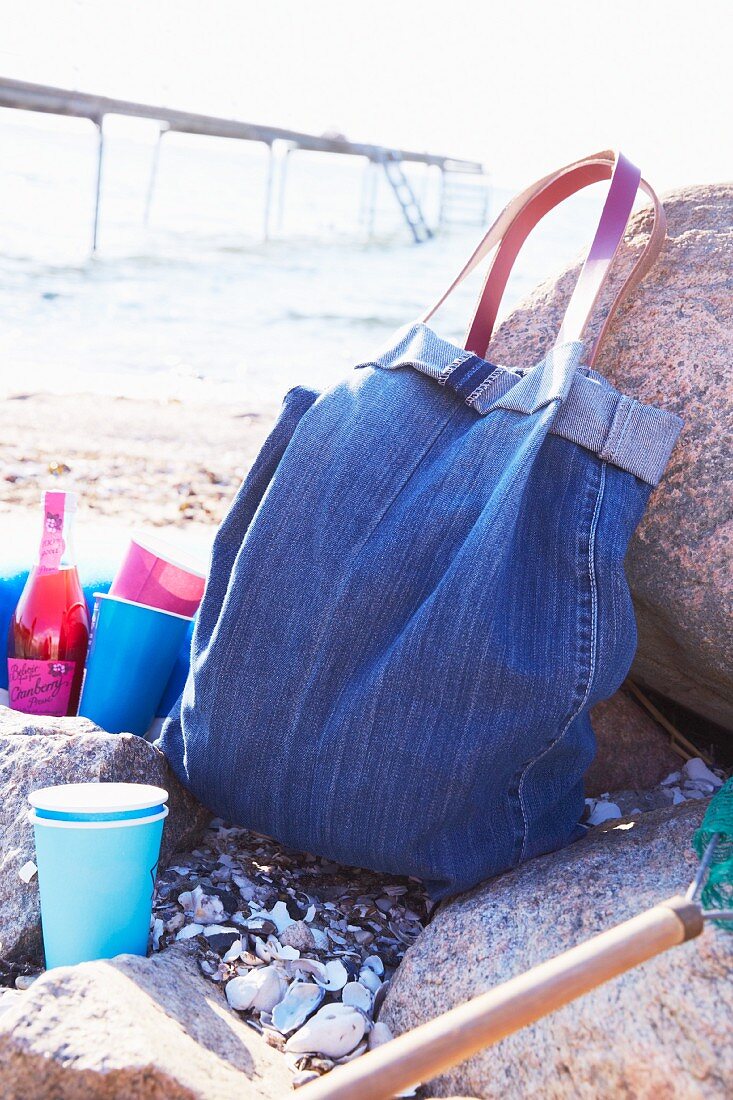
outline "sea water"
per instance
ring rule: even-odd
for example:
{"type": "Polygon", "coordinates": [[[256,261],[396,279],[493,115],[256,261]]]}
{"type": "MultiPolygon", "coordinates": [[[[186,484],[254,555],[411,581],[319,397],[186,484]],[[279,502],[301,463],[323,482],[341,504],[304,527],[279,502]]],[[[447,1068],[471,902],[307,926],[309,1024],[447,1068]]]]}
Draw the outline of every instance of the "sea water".
{"type": "MultiPolygon", "coordinates": [[[[374,354],[395,329],[416,317],[450,282],[485,229],[477,224],[448,228],[426,244],[414,245],[387,182],[378,176],[372,233],[360,216],[366,165],[358,158],[295,152],[289,156],[285,191],[273,190],[269,241],[262,238],[268,156],[264,145],[168,133],[162,141],[156,185],[146,225],[145,210],[158,126],[146,120],[106,120],[99,252],[90,257],[98,133],[88,121],[0,112],[0,341],[4,350],[0,393],[46,390],[243,401],[254,407],[274,406],[287,389],[299,383],[322,387],[333,383],[350,366],[374,354]]],[[[601,194],[571,199],[528,246],[508,290],[509,306],[575,256],[591,238],[601,194]]],[[[479,284],[474,278],[440,313],[439,332],[460,342],[479,284]]],[[[410,176],[431,220],[437,218],[438,172],[415,166],[410,176]]],[[[516,188],[493,187],[489,213],[494,217],[516,188]]]]}

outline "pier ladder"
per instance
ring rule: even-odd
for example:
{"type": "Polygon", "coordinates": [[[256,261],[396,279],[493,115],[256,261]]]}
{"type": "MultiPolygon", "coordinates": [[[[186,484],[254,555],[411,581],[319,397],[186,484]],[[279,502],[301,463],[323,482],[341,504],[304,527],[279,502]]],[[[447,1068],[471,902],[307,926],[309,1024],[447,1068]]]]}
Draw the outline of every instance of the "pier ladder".
{"type": "Polygon", "coordinates": [[[404,171],[401,155],[391,151],[386,151],[380,159],[388,181],[402,210],[406,221],[416,243],[421,243],[432,238],[433,233],[428,224],[409,180],[404,171]]]}

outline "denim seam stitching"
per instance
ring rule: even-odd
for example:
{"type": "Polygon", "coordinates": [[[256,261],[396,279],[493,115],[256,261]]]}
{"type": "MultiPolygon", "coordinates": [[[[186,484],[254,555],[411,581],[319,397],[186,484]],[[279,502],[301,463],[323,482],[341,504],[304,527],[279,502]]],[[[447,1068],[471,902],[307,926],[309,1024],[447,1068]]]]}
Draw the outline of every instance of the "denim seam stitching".
{"type": "Polygon", "coordinates": [[[497,366],[486,379],[484,379],[466,399],[466,404],[475,408],[475,402],[480,401],[487,392],[492,389],[498,378],[497,376],[504,373],[510,373],[500,366],[497,366]]]}
{"type": "Polygon", "coordinates": [[[526,809],[523,797],[523,789],[525,781],[530,771],[544,756],[561,742],[570,727],[582,711],[589,698],[596,670],[596,658],[598,615],[595,542],[598,522],[605,489],[606,471],[606,461],[602,465],[600,479],[589,534],[588,565],[591,595],[591,640],[589,668],[586,686],[582,699],[570,716],[558,737],[526,765],[520,777],[518,788],[518,793],[523,824],[523,837],[520,860],[525,858],[528,835],[528,823],[526,809]]]}
{"type": "Polygon", "coordinates": [[[619,452],[620,446],[629,426],[634,400],[622,394],[619,398],[614,415],[605,440],[599,454],[602,459],[614,463],[619,452]]]}
{"type": "Polygon", "coordinates": [[[464,362],[471,357],[471,353],[464,353],[463,355],[459,355],[454,361],[450,363],[444,368],[438,380],[438,385],[445,386],[452,373],[464,362]]]}

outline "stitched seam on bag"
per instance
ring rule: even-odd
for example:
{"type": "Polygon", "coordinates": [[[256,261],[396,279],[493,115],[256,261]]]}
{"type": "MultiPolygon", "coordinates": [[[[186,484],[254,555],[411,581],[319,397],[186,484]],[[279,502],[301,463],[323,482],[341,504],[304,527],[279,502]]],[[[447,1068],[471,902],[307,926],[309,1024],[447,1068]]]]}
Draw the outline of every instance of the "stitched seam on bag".
{"type": "Polygon", "coordinates": [[[605,440],[599,454],[603,460],[615,463],[623,439],[628,429],[633,408],[635,403],[634,399],[627,398],[624,394],[620,396],[614,415],[605,440]]]}
{"type": "Polygon", "coordinates": [[[473,392],[466,399],[466,404],[471,405],[480,400],[489,390],[493,388],[500,374],[513,373],[498,365],[487,378],[483,380],[473,392]]]}
{"type": "Polygon", "coordinates": [[[598,625],[598,595],[597,590],[595,545],[598,522],[604,494],[607,464],[603,462],[589,534],[588,560],[591,600],[591,640],[589,669],[585,691],[579,704],[571,714],[558,737],[526,765],[520,778],[518,790],[523,829],[523,838],[520,856],[520,861],[525,858],[529,829],[528,818],[524,801],[523,792],[525,781],[530,772],[549,752],[560,744],[570,727],[580,714],[588,701],[596,671],[596,656],[598,625]]]}
{"type": "Polygon", "coordinates": [[[452,362],[445,367],[443,369],[437,380],[439,385],[445,386],[450,376],[456,369],[470,358],[472,353],[466,353],[461,356],[459,356],[452,362]]]}

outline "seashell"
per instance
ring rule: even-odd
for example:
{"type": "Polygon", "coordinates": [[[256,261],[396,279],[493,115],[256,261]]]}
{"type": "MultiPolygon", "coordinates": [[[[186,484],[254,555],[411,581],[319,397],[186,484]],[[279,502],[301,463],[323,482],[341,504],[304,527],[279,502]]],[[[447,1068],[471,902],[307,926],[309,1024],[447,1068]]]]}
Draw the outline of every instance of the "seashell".
{"type": "Polygon", "coordinates": [[[295,922],[289,912],[286,903],[282,901],[278,901],[270,910],[263,911],[260,915],[265,916],[272,921],[278,934],[281,934],[287,928],[295,922]]]}
{"type": "Polygon", "coordinates": [[[244,924],[248,931],[254,935],[266,939],[275,933],[276,929],[275,924],[267,918],[257,915],[245,919],[244,924]]]}
{"type": "Polygon", "coordinates": [[[165,931],[170,934],[177,932],[185,926],[185,916],[181,911],[177,911],[165,924],[165,931]]]}
{"type": "Polygon", "coordinates": [[[225,990],[228,1002],[231,1007],[239,1011],[256,1010],[262,1012],[271,1012],[287,992],[287,979],[276,967],[268,966],[251,970],[247,975],[235,977],[227,983],[225,990]]]}
{"type": "Polygon", "coordinates": [[[234,943],[239,943],[241,946],[241,940],[236,932],[220,933],[208,936],[205,929],[204,935],[206,935],[208,946],[220,956],[225,955],[234,943]]]}
{"type": "Polygon", "coordinates": [[[242,954],[243,946],[241,938],[237,938],[232,943],[228,950],[223,954],[222,959],[224,963],[232,962],[239,959],[242,954]]]}
{"type": "Polygon", "coordinates": [[[364,1054],[368,1048],[368,1042],[366,1037],[364,1037],[355,1049],[348,1054],[336,1060],[336,1064],[341,1065],[354,1060],[364,1054]]]}
{"type": "Polygon", "coordinates": [[[249,951],[247,950],[241,952],[240,959],[244,966],[249,968],[254,967],[258,967],[263,960],[260,960],[256,955],[249,951]]]}
{"type": "Polygon", "coordinates": [[[682,769],[682,774],[685,779],[694,783],[700,783],[714,790],[722,786],[723,782],[722,779],[709,769],[702,759],[698,758],[694,758],[687,761],[682,769]]]}
{"type": "Polygon", "coordinates": [[[304,917],[304,921],[308,923],[312,922],[315,917],[317,911],[315,905],[311,904],[308,909],[304,917]]]}
{"type": "Polygon", "coordinates": [[[300,957],[300,951],[296,948],[287,945],[281,946],[276,954],[276,958],[285,961],[297,961],[300,957]]]}
{"type": "Polygon", "coordinates": [[[597,826],[609,820],[621,818],[622,814],[619,806],[614,802],[600,800],[595,803],[587,820],[587,824],[593,826],[597,826]]]}
{"type": "Polygon", "coordinates": [[[186,914],[192,917],[195,922],[202,924],[213,924],[219,922],[227,916],[222,899],[214,894],[206,894],[201,887],[197,886],[193,891],[187,891],[179,895],[178,901],[186,914]]]}
{"type": "Polygon", "coordinates": [[[348,974],[343,964],[340,960],[336,959],[325,963],[326,981],[320,981],[316,978],[323,987],[330,992],[338,991],[343,988],[348,980],[348,974]]]}
{"type": "Polygon", "coordinates": [[[285,1048],[288,1052],[299,1053],[311,1052],[331,1058],[340,1058],[352,1051],[360,1042],[366,1031],[367,1023],[364,1017],[356,1008],[340,1003],[334,1003],[323,1007],[286,1041],[285,1048]]]}
{"type": "Polygon", "coordinates": [[[341,1002],[369,1013],[372,1003],[372,994],[363,984],[357,981],[350,981],[342,988],[341,1002]]]}
{"type": "Polygon", "coordinates": [[[315,983],[294,982],[289,988],[285,996],[274,1008],[272,1014],[272,1021],[275,1027],[283,1034],[287,1035],[301,1027],[312,1013],[319,1007],[325,995],[324,990],[315,983]]]}
{"type": "Polygon", "coordinates": [[[175,937],[177,941],[190,939],[203,933],[204,929],[204,925],[194,923],[183,927],[176,935],[175,937]]]}
{"type": "Polygon", "coordinates": [[[255,953],[259,959],[265,962],[270,962],[276,958],[281,948],[278,939],[273,935],[269,935],[267,940],[255,939],[255,953]]]}
{"type": "Polygon", "coordinates": [[[368,1047],[371,1050],[392,1040],[394,1036],[386,1023],[377,1021],[373,1026],[368,1037],[368,1047]]]}
{"type": "Polygon", "coordinates": [[[363,966],[372,970],[377,976],[382,977],[384,974],[384,965],[379,955],[374,954],[367,957],[364,961],[363,966]]]}
{"type": "Polygon", "coordinates": [[[318,928],[310,928],[315,942],[315,949],[324,951],[328,949],[329,945],[328,936],[324,931],[318,928]]]}
{"type": "Polygon", "coordinates": [[[374,996],[373,1007],[373,1013],[376,1018],[378,1016],[390,985],[390,981],[383,981],[374,996]]]}
{"type": "Polygon", "coordinates": [[[360,970],[358,979],[372,994],[376,994],[382,984],[380,979],[375,972],[370,968],[365,966],[360,970]]]}
{"type": "Polygon", "coordinates": [[[290,970],[297,973],[309,974],[313,976],[319,985],[325,986],[328,981],[328,977],[325,965],[317,960],[306,958],[300,958],[290,964],[290,970]]]}
{"type": "Polygon", "coordinates": [[[161,938],[165,930],[165,926],[163,920],[156,917],[153,923],[152,934],[153,949],[158,952],[161,938]]]}

